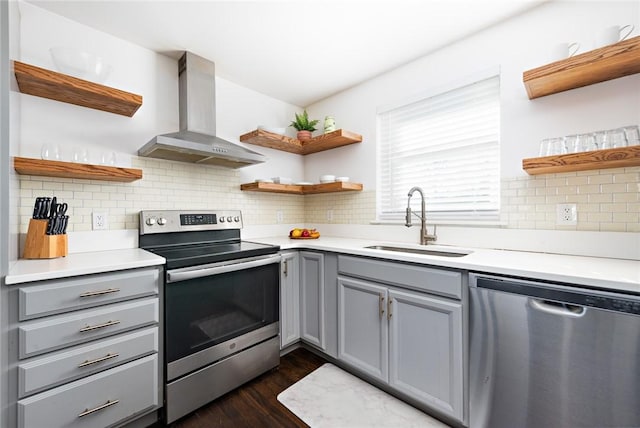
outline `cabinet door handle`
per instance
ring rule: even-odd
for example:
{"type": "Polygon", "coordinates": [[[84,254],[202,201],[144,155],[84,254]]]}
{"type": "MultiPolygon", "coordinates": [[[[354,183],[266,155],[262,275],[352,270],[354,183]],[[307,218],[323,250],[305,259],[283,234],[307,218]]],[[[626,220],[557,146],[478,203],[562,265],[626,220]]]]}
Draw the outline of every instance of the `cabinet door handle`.
{"type": "Polygon", "coordinates": [[[99,296],[107,294],[119,292],[121,288],[110,288],[108,289],[95,291],[91,291],[80,294],[80,298],[99,296]]]}
{"type": "Polygon", "coordinates": [[[86,332],[94,330],[111,326],[121,323],[120,322],[119,320],[111,320],[101,324],[91,326],[87,326],[80,329],[79,331],[82,332],[86,332]]]}
{"type": "Polygon", "coordinates": [[[384,306],[384,301],[385,299],[383,294],[381,293],[379,296],[379,308],[380,318],[382,319],[384,316],[384,311],[385,313],[384,306]]]}
{"type": "Polygon", "coordinates": [[[286,276],[288,276],[288,260],[284,260],[283,273],[286,276]]]}
{"type": "Polygon", "coordinates": [[[95,364],[114,358],[119,357],[119,353],[108,353],[108,354],[102,357],[97,358],[93,360],[86,360],[78,365],[78,368],[82,368],[91,365],[95,364]]]}
{"type": "Polygon", "coordinates": [[[82,413],[78,414],[78,418],[81,418],[88,415],[107,408],[116,404],[119,403],[119,400],[108,400],[107,402],[94,408],[90,409],[85,409],[82,413]]]}
{"type": "Polygon", "coordinates": [[[387,319],[390,320],[391,320],[392,314],[392,299],[390,296],[387,303],[387,319]]]}

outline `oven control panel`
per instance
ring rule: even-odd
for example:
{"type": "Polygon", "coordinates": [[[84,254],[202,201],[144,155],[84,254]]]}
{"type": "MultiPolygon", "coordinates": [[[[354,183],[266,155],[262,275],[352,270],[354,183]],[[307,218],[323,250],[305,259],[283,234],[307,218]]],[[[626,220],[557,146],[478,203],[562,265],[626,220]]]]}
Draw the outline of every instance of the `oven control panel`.
{"type": "Polygon", "coordinates": [[[207,225],[213,224],[217,224],[217,214],[180,214],[180,224],[184,226],[207,225]]]}
{"type": "Polygon", "coordinates": [[[140,211],[140,226],[139,235],[158,233],[180,232],[206,230],[237,229],[242,229],[242,215],[240,210],[191,210],[187,211],[177,210],[153,210],[153,211],[140,211]]]}

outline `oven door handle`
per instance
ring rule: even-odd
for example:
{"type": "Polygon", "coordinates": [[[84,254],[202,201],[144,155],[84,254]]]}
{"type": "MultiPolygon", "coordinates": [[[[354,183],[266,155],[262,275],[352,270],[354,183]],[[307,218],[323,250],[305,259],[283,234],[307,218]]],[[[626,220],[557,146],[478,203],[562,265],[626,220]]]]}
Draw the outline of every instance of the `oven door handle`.
{"type": "Polygon", "coordinates": [[[226,264],[219,266],[205,268],[178,272],[167,272],[167,282],[177,282],[209,276],[232,272],[242,270],[253,268],[275,263],[279,263],[281,260],[281,256],[278,254],[264,257],[247,261],[238,261],[240,262],[226,264]]]}

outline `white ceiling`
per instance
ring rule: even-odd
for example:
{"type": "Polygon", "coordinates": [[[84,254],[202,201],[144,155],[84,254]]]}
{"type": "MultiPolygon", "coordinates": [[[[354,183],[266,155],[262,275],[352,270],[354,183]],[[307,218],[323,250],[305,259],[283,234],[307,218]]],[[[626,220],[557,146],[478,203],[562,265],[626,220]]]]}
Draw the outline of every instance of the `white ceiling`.
{"type": "Polygon", "coordinates": [[[188,50],[215,62],[217,75],[232,82],[298,106],[305,106],[415,59],[549,0],[402,0],[368,1],[364,0],[214,1],[175,0],[171,1],[49,0],[28,0],[33,4],[81,23],[155,51],[176,56],[179,51],[188,50]]]}

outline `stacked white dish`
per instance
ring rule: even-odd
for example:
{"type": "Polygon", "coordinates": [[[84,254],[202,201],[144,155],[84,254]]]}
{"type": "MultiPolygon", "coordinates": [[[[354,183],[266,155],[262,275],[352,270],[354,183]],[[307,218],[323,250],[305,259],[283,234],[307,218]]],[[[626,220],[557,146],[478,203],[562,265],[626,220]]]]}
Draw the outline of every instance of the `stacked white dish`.
{"type": "Polygon", "coordinates": [[[292,184],[293,180],[291,178],[285,177],[272,177],[273,182],[275,183],[288,185],[292,184]]]}
{"type": "Polygon", "coordinates": [[[336,178],[335,175],[321,175],[319,178],[320,183],[327,183],[334,182],[336,178]]]}

